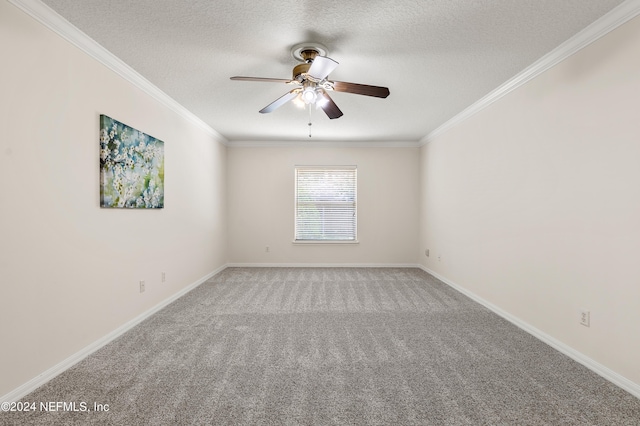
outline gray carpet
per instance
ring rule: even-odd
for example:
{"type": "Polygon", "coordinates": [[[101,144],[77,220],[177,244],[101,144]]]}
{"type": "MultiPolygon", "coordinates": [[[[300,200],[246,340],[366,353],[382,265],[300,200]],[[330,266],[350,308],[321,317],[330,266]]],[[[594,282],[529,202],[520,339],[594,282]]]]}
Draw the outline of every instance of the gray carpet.
{"type": "Polygon", "coordinates": [[[94,403],[109,404],[109,412],[53,412],[1,413],[1,424],[95,424],[348,425],[640,425],[640,400],[620,389],[422,271],[418,269],[354,268],[229,268],[26,397],[22,401],[59,401],[85,403],[90,410],[94,403]]]}

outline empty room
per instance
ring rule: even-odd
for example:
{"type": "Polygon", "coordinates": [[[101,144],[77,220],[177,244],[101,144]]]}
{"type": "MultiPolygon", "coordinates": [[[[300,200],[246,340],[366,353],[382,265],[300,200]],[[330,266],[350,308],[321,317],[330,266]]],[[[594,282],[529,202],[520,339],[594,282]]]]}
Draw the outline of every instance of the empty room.
{"type": "Polygon", "coordinates": [[[320,1],[194,1],[0,0],[0,374],[0,424],[573,425],[640,425],[640,0],[320,1]]]}

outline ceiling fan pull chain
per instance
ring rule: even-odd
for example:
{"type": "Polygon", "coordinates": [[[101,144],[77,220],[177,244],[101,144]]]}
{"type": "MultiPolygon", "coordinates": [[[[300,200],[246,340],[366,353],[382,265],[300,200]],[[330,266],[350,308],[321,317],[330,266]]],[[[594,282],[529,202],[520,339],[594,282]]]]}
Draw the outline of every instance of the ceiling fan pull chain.
{"type": "Polygon", "coordinates": [[[309,113],[309,120],[308,124],[309,128],[309,138],[313,137],[312,136],[311,131],[312,122],[311,115],[311,104],[308,105],[309,113]]]}

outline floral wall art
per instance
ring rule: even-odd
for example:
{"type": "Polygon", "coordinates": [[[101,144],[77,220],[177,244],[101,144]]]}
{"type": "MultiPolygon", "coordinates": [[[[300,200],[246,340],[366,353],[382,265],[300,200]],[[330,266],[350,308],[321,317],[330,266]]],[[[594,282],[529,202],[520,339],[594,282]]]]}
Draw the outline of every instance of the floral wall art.
{"type": "Polygon", "coordinates": [[[105,115],[100,115],[100,206],[106,208],[157,209],[164,207],[164,142],[126,125],[105,115]]]}

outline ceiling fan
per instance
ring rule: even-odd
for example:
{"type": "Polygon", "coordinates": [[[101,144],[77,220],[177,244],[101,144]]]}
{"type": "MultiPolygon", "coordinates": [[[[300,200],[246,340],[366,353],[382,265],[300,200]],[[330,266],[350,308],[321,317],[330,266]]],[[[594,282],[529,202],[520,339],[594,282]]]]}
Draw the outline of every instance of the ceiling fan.
{"type": "Polygon", "coordinates": [[[323,110],[330,119],[340,118],[343,114],[327,92],[331,91],[342,92],[384,98],[390,94],[389,89],[384,87],[337,81],[328,80],[328,75],[338,66],[338,62],[326,56],[327,48],[317,43],[303,43],[293,47],[291,52],[294,58],[302,62],[293,68],[293,76],[291,80],[286,79],[234,76],[230,80],[284,83],[294,86],[294,88],[259,111],[261,113],[269,113],[288,102],[293,101],[302,106],[314,104],[323,110]]]}

